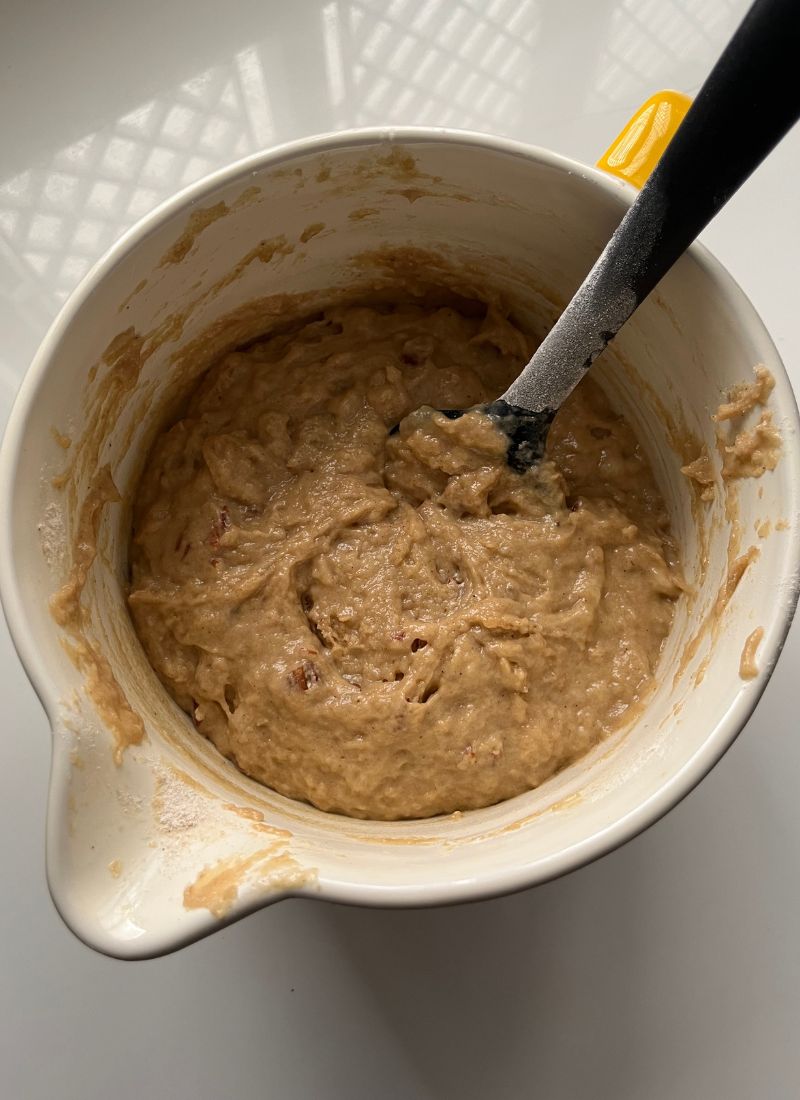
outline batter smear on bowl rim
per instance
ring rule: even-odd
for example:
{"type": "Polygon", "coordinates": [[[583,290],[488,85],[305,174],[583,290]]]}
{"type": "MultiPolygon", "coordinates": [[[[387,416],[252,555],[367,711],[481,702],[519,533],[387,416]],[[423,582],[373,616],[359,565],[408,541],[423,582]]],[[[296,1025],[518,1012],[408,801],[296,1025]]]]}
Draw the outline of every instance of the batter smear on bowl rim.
{"type": "Polygon", "coordinates": [[[161,681],[202,733],[246,773],[275,790],[326,810],[373,820],[413,818],[487,806],[537,786],[633,718],[649,690],[683,583],[663,501],[637,438],[588,377],[565,403],[551,429],[546,460],[524,475],[507,467],[505,437],[480,413],[454,420],[419,408],[466,408],[501,393],[533,351],[529,338],[495,308],[463,311],[400,300],[392,304],[342,305],[223,357],[202,379],[176,422],[157,438],[134,501],[130,606],[137,632],[161,681]]]}

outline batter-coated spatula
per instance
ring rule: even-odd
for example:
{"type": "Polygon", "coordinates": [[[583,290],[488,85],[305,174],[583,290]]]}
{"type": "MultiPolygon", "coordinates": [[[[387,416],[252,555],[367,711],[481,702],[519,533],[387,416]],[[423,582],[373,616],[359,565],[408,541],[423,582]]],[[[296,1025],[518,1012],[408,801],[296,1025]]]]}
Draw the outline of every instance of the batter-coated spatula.
{"type": "MultiPolygon", "coordinates": [[[[478,408],[487,413],[509,436],[508,461],[513,468],[523,471],[541,459],[553,416],[599,354],[690,244],[800,117],[800,84],[795,67],[800,56],[800,0],[756,0],[721,56],[646,183],[574,297],[519,376],[499,399],[478,408]]],[[[458,417],[462,411],[446,410],[447,416],[458,417]]]]}

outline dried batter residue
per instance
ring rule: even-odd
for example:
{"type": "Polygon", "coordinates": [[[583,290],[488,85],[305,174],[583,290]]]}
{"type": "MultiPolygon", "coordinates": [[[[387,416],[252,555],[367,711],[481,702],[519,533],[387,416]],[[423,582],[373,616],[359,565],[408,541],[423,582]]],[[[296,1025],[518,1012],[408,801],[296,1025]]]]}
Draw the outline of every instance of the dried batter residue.
{"type": "Polygon", "coordinates": [[[755,530],[759,538],[763,539],[769,536],[772,529],[772,525],[770,519],[764,519],[755,523],[755,530]]]}
{"type": "Polygon", "coordinates": [[[122,872],[123,866],[121,860],[117,858],[109,862],[108,867],[109,872],[114,879],[119,878],[122,872]]]}
{"type": "Polygon", "coordinates": [[[726,402],[722,403],[712,418],[717,423],[742,417],[756,407],[763,407],[774,387],[774,378],[769,370],[763,364],[755,365],[753,372],[756,379],[752,382],[744,382],[738,383],[732,387],[728,394],[726,402]]]}
{"type": "MultiPolygon", "coordinates": [[[[759,550],[753,546],[740,554],[742,532],[735,480],[749,477],[758,478],[776,466],[780,458],[781,441],[768,410],[763,411],[756,425],[749,430],[739,422],[757,408],[763,407],[774,387],[774,377],[764,365],[754,367],[754,381],[735,384],[712,417],[716,426],[717,447],[722,458],[721,475],[723,479],[725,514],[730,527],[727,553],[728,563],[726,573],[713,604],[693,636],[685,646],[673,680],[676,684],[708,634],[715,640],[721,627],[723,613],[747,569],[759,557],[759,550]]],[[[695,460],[680,471],[701,486],[700,499],[711,499],[713,495],[713,465],[707,451],[704,447],[695,460]]],[[[703,680],[710,657],[709,651],[698,667],[693,678],[695,686],[703,680]]],[[[754,525],[758,538],[765,538],[771,530],[770,520],[763,520],[754,525]]]]}
{"type": "Polygon", "coordinates": [[[70,450],[69,462],[63,471],[51,480],[55,489],[67,489],[73,496],[75,491],[75,470],[81,467],[95,472],[103,465],[102,448],[109,433],[117,422],[121,406],[136,386],[144,359],[144,338],[131,326],[117,335],[108,345],[102,354],[99,362],[90,369],[90,381],[94,384],[87,403],[87,430],[70,450]]]}
{"type": "Polygon", "coordinates": [[[148,284],[148,278],[143,278],[126,297],[121,303],[118,308],[118,312],[122,312],[128,308],[133,299],[141,293],[148,284]]]}
{"type": "Polygon", "coordinates": [[[244,190],[230,207],[226,202],[221,201],[208,207],[195,210],[190,214],[184,231],[162,257],[158,266],[163,267],[181,262],[192,250],[198,238],[210,225],[229,214],[233,210],[245,205],[261,195],[261,189],[255,185],[244,190]]]}
{"type": "Polygon", "coordinates": [[[223,808],[231,812],[244,819],[259,823],[263,823],[265,819],[263,812],[254,808],[242,806],[231,803],[224,803],[223,808]]]}
{"type": "Polygon", "coordinates": [[[315,222],[306,227],[300,235],[300,240],[302,243],[306,243],[325,229],[325,223],[321,222],[315,222]]]}
{"type": "Polygon", "coordinates": [[[272,239],[261,241],[241,257],[242,258],[203,295],[203,299],[211,297],[225,287],[239,278],[247,267],[256,260],[264,264],[269,264],[274,257],[290,255],[294,250],[294,246],[290,245],[285,236],[281,235],[272,239]]]}
{"type": "Polygon", "coordinates": [[[431,192],[420,188],[403,188],[399,189],[387,189],[387,194],[398,194],[412,204],[421,198],[426,196],[433,197],[437,197],[435,192],[431,192]]]}
{"type": "Polygon", "coordinates": [[[226,916],[237,900],[241,887],[247,883],[263,890],[274,892],[296,889],[315,881],[316,871],[305,869],[285,850],[285,846],[279,842],[245,857],[221,860],[202,870],[194,882],[184,889],[183,904],[186,909],[208,909],[218,920],[226,916]]]}
{"type": "MultiPolygon", "coordinates": [[[[377,164],[396,178],[403,179],[426,178],[418,169],[416,159],[413,154],[401,146],[393,146],[389,152],[384,156],[377,158],[377,164]]],[[[368,159],[365,163],[367,173],[374,173],[374,168],[368,159]]]]}
{"type": "MultiPolygon", "coordinates": [[[[773,422],[772,413],[766,409],[752,428],[747,429],[743,427],[726,431],[724,427],[718,427],[718,445],[723,458],[722,477],[727,480],[750,477],[757,478],[776,467],[780,457],[781,441],[779,432],[773,422]]],[[[743,418],[754,409],[763,407],[774,387],[774,377],[764,365],[757,365],[754,369],[755,381],[747,383],[739,383],[731,389],[726,402],[721,405],[712,419],[720,426],[743,418]]]]}
{"type": "Polygon", "coordinates": [[[164,254],[161,259],[158,266],[163,267],[181,262],[193,248],[197,239],[203,231],[216,221],[228,214],[230,209],[225,201],[221,201],[209,207],[197,209],[190,214],[184,231],[164,254]]]}
{"type": "Polygon", "coordinates": [[[72,444],[72,439],[58,430],[55,426],[51,426],[51,435],[58,446],[64,450],[68,450],[72,444]]]}
{"type": "Polygon", "coordinates": [[[681,467],[681,473],[690,480],[696,483],[699,488],[700,499],[704,501],[711,501],[714,497],[714,488],[715,478],[713,465],[707,449],[704,444],[699,454],[693,461],[681,467]]]}
{"type": "Polygon", "coordinates": [[[758,674],[759,670],[756,662],[756,653],[764,634],[763,628],[759,627],[752,632],[747,638],[743,648],[740,660],[739,672],[742,679],[747,680],[755,678],[758,674]]]}
{"type": "Polygon", "coordinates": [[[746,552],[736,558],[730,563],[725,580],[717,596],[713,610],[714,617],[718,619],[727,606],[749,566],[759,557],[760,552],[757,547],[751,546],[746,552]]]}
{"type": "Polygon", "coordinates": [[[761,477],[766,471],[775,469],[779,460],[781,449],[780,433],[774,424],[771,411],[763,411],[757,424],[750,430],[742,430],[737,433],[732,443],[723,445],[724,453],[722,476],[727,479],[751,477],[756,478],[761,477]]]}
{"type": "Polygon", "coordinates": [[[114,760],[120,765],[125,747],[141,743],[145,735],[142,719],[133,710],[113,674],[109,662],[87,635],[89,617],[81,601],[84,586],[97,552],[97,534],[103,508],[107,503],[118,502],[120,498],[108,467],[104,466],[99,471],[83,503],[73,544],[73,560],[68,579],[50,601],[51,612],[59,625],[63,627],[69,636],[68,653],[78,668],[84,673],[87,692],[103,721],[115,737],[114,760]]]}

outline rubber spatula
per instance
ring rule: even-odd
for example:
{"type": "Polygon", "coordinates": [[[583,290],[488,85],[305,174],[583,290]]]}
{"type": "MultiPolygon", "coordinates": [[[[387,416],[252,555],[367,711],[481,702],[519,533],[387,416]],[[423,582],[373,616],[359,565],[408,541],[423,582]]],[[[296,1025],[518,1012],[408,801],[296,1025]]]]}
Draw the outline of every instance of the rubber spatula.
{"type": "MultiPolygon", "coordinates": [[[[718,61],[646,183],[574,297],[519,376],[499,399],[481,407],[509,437],[508,464],[522,472],[540,460],[554,415],[600,353],[684,251],[800,117],[800,81],[795,67],[800,56],[800,0],[756,0],[718,61]]],[[[450,418],[462,415],[461,411],[443,410],[450,418]]]]}

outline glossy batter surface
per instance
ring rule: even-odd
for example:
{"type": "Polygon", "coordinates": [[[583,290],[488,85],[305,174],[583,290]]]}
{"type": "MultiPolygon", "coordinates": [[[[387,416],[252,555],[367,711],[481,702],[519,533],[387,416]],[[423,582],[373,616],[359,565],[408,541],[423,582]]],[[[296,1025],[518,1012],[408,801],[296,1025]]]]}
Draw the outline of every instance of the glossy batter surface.
{"type": "Polygon", "coordinates": [[[279,792],[343,814],[380,819],[419,817],[488,805],[535,787],[631,718],[650,685],[681,585],[661,498],[632,430],[608,406],[599,388],[587,379],[560,412],[551,431],[548,460],[524,477],[506,467],[504,437],[479,413],[453,420],[414,409],[467,407],[500,394],[532,350],[522,333],[491,309],[485,317],[400,303],[397,307],[336,307],[304,326],[227,356],[206,374],[179,421],[155,442],[135,505],[130,606],[137,630],[159,678],[204,734],[245,772],[279,792]]]}

